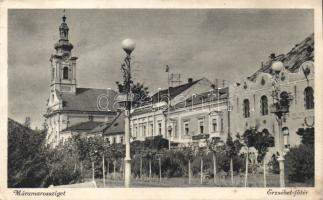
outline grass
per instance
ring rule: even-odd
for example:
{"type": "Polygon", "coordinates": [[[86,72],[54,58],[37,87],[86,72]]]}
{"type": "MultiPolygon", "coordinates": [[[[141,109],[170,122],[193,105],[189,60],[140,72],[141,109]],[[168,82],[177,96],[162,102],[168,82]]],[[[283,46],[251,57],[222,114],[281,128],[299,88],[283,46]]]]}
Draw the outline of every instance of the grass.
{"type": "MultiPolygon", "coordinates": [[[[216,177],[216,182],[214,183],[212,178],[203,180],[203,185],[200,181],[200,177],[194,176],[191,180],[191,184],[188,183],[188,178],[186,177],[162,178],[160,181],[158,177],[154,177],[150,179],[146,177],[139,179],[132,178],[131,183],[131,187],[244,187],[244,176],[234,176],[234,181],[232,185],[230,176],[225,178],[216,177]]],[[[263,174],[248,174],[248,187],[264,187],[263,178],[263,174]]],[[[124,187],[124,180],[120,177],[114,180],[111,176],[106,179],[106,187],[124,187]]],[[[279,187],[279,175],[275,174],[267,174],[267,187],[279,187]]],[[[99,187],[103,187],[103,179],[96,179],[97,185],[99,187]]],[[[287,183],[287,187],[294,186],[287,183]]],[[[88,182],[92,179],[87,179],[88,182]]],[[[306,186],[305,184],[301,186],[306,186]]]]}

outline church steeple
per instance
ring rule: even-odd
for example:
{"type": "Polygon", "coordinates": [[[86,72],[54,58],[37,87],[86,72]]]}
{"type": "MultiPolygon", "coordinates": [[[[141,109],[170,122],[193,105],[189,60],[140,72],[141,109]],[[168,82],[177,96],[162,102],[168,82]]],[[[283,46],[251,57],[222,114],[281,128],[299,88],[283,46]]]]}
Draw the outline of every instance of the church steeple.
{"type": "Polygon", "coordinates": [[[77,57],[72,56],[72,52],[73,46],[69,41],[69,37],[68,36],[69,32],[69,28],[66,22],[65,9],[61,24],[59,27],[59,38],[58,42],[54,46],[55,50],[56,48],[56,53],[52,55],[50,59],[51,65],[51,92],[59,91],[60,92],[68,92],[75,93],[76,89],[76,63],[77,57]]]}
{"type": "Polygon", "coordinates": [[[65,10],[64,9],[64,14],[62,18],[62,22],[59,28],[59,34],[60,38],[58,42],[58,43],[55,44],[55,48],[58,54],[59,53],[63,54],[65,53],[70,54],[72,49],[73,49],[73,45],[69,42],[68,37],[69,32],[69,28],[66,22],[65,10]]]}

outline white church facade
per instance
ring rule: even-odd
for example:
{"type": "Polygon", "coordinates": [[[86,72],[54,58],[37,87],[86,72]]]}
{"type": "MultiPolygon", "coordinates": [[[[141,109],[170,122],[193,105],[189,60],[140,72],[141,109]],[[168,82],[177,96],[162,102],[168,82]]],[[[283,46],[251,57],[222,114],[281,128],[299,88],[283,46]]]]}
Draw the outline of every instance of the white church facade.
{"type": "Polygon", "coordinates": [[[99,122],[105,122],[113,120],[117,114],[112,103],[118,93],[110,89],[82,88],[77,87],[76,73],[77,69],[77,59],[72,53],[73,46],[69,41],[69,28],[66,22],[65,14],[62,18],[62,22],[59,28],[59,40],[54,47],[56,51],[50,58],[50,71],[51,75],[50,92],[47,106],[47,110],[45,115],[48,131],[46,140],[48,144],[55,146],[64,138],[64,130],[69,129],[69,127],[77,125],[82,126],[93,126],[99,122]]]}

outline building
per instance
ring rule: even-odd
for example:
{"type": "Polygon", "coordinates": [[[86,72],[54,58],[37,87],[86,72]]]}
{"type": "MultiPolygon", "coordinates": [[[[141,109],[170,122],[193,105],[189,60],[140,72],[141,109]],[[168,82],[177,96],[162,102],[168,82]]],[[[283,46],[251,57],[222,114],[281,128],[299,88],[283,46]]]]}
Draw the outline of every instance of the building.
{"type": "Polygon", "coordinates": [[[147,137],[161,135],[165,138],[169,139],[173,142],[178,143],[183,143],[192,142],[194,137],[198,136],[205,137],[215,136],[224,138],[227,136],[223,133],[227,131],[227,102],[228,92],[227,87],[222,89],[215,89],[215,87],[206,77],[195,81],[189,79],[187,83],[178,86],[163,90],[160,90],[151,97],[151,102],[133,110],[130,121],[131,135],[134,139],[143,140],[147,137]],[[170,107],[167,106],[168,96],[170,96],[170,107]]]}
{"type": "Polygon", "coordinates": [[[105,141],[109,141],[111,144],[120,143],[124,144],[125,124],[125,117],[124,112],[118,112],[118,115],[110,122],[105,122],[100,124],[88,132],[89,135],[93,136],[95,135],[99,135],[103,137],[105,141]]]}
{"type": "MultiPolygon", "coordinates": [[[[270,112],[270,107],[273,103],[273,99],[272,94],[274,77],[271,68],[271,64],[276,61],[280,61],[285,65],[278,76],[278,82],[280,90],[280,94],[281,98],[285,92],[292,95],[293,99],[289,108],[289,112],[286,116],[283,121],[282,131],[284,135],[284,145],[286,149],[299,144],[301,138],[296,133],[299,128],[314,127],[314,35],[312,34],[302,42],[296,45],[291,51],[286,54],[276,56],[271,54],[269,60],[262,65],[260,69],[249,77],[243,78],[240,85],[232,85],[230,88],[230,102],[232,106],[231,123],[231,128],[232,132],[242,134],[247,128],[256,128],[259,130],[267,129],[275,138],[275,147],[279,147],[278,132],[279,134],[278,125],[274,114],[270,112]]],[[[278,150],[272,149],[272,152],[278,150]]]]}
{"type": "Polygon", "coordinates": [[[59,41],[54,46],[56,51],[50,58],[50,70],[51,74],[50,91],[47,107],[47,111],[45,115],[48,128],[47,138],[47,143],[54,146],[62,139],[67,137],[71,132],[76,131],[72,128],[82,127],[86,127],[90,124],[94,125],[94,122],[104,122],[114,118],[117,114],[116,110],[114,109],[113,104],[117,92],[110,89],[82,88],[77,87],[76,73],[77,65],[77,57],[73,56],[72,53],[73,46],[69,41],[69,28],[66,22],[65,14],[62,18],[62,22],[59,28],[59,41]],[[62,136],[63,131],[66,135],[62,136]]]}

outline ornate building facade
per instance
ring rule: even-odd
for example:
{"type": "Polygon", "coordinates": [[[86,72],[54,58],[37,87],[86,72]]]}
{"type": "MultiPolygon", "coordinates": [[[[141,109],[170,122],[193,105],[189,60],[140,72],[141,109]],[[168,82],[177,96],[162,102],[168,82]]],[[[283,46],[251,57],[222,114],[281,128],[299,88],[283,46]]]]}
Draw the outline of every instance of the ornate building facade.
{"type": "MultiPolygon", "coordinates": [[[[275,114],[271,113],[270,107],[274,102],[273,95],[273,85],[275,81],[274,74],[271,68],[272,63],[278,61],[283,62],[283,68],[279,73],[276,82],[279,88],[279,95],[281,98],[286,94],[292,95],[292,100],[290,104],[289,111],[284,117],[281,131],[284,136],[283,144],[286,150],[290,147],[300,144],[301,139],[297,132],[298,128],[314,127],[314,63],[314,38],[312,34],[303,41],[295,46],[291,51],[286,54],[276,56],[271,54],[269,60],[255,73],[251,77],[243,78],[240,85],[232,85],[230,88],[230,103],[232,106],[231,128],[235,135],[237,133],[242,134],[247,128],[256,128],[259,130],[267,129],[275,138],[275,148],[279,145],[278,135],[279,129],[275,114]]],[[[272,147],[272,152],[275,150],[272,147]]]]}
{"type": "Polygon", "coordinates": [[[88,127],[81,123],[92,124],[98,124],[95,122],[103,122],[115,117],[117,114],[113,106],[113,102],[117,93],[111,89],[81,88],[77,87],[76,73],[77,67],[77,57],[73,56],[72,53],[73,46],[69,41],[69,28],[66,22],[65,14],[62,18],[62,22],[59,28],[59,41],[54,46],[56,51],[50,58],[50,71],[51,75],[50,92],[47,107],[47,111],[45,115],[48,130],[47,137],[47,143],[55,146],[59,141],[69,136],[64,136],[64,133],[69,133],[70,127],[77,125],[77,127],[88,127]]]}

